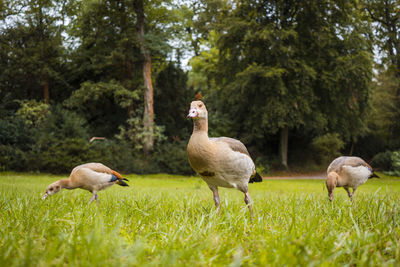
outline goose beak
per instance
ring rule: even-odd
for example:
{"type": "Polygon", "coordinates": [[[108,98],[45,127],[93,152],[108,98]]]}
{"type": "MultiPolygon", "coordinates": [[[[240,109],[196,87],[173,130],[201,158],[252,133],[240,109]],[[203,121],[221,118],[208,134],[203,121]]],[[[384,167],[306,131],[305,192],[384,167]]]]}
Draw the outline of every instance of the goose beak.
{"type": "Polygon", "coordinates": [[[196,108],[191,108],[189,111],[188,116],[187,114],[187,118],[194,118],[198,116],[199,114],[196,108]]]}
{"type": "Polygon", "coordinates": [[[373,177],[377,178],[381,178],[381,177],[374,173],[373,172],[373,177]]]}
{"type": "Polygon", "coordinates": [[[381,178],[373,172],[372,172],[371,176],[368,178],[381,178]]]}
{"type": "Polygon", "coordinates": [[[48,196],[47,191],[42,198],[42,200],[45,200],[48,196]]]}

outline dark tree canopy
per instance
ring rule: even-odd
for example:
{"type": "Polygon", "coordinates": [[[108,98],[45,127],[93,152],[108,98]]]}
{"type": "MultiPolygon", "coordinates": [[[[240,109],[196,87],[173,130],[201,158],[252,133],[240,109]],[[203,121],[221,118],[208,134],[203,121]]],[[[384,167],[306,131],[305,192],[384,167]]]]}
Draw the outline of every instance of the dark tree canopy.
{"type": "Polygon", "coordinates": [[[186,157],[185,146],[192,130],[192,123],[185,118],[190,102],[201,93],[209,111],[210,135],[238,138],[247,145],[257,164],[266,170],[277,167],[315,166],[320,170],[331,157],[341,154],[355,154],[369,158],[386,150],[395,151],[399,149],[400,118],[399,33],[400,22],[398,1],[334,1],[206,0],[199,1],[99,0],[92,1],[72,0],[3,0],[0,7],[0,170],[68,171],[75,163],[91,160],[101,161],[128,171],[191,173],[186,157]]]}

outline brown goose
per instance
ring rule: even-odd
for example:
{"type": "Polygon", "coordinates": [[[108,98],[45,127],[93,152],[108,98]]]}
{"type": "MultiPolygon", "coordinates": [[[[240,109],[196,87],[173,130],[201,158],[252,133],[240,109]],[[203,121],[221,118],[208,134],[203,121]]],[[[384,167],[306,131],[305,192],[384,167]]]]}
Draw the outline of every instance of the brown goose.
{"type": "Polygon", "coordinates": [[[331,202],[334,199],[333,192],[336,187],[343,187],[352,201],[356,190],[359,186],[363,184],[370,178],[376,177],[379,178],[373,171],[370,165],[368,164],[362,159],[358,157],[341,156],[332,161],[327,170],[327,179],[326,184],[328,191],[328,195],[331,202]],[[349,188],[353,188],[351,193],[349,188]]]}
{"type": "Polygon", "coordinates": [[[245,202],[248,206],[251,213],[253,215],[251,200],[248,190],[248,183],[257,182],[261,182],[262,178],[255,170],[255,166],[244,144],[238,140],[226,137],[212,138],[208,138],[208,115],[206,107],[202,101],[192,101],[188,116],[193,119],[194,127],[187,148],[189,162],[191,166],[202,179],[206,182],[213,193],[214,200],[218,213],[220,206],[220,201],[218,191],[218,187],[236,188],[245,194],[245,202]]]}
{"type": "Polygon", "coordinates": [[[124,178],[117,172],[100,163],[87,163],[76,167],[72,170],[70,175],[68,179],[62,179],[57,181],[53,183],[48,186],[44,195],[42,199],[46,199],[47,197],[59,192],[62,188],[68,189],[72,189],[79,188],[84,189],[89,191],[93,194],[91,198],[89,204],[93,201],[98,199],[97,192],[107,188],[115,184],[122,186],[129,186],[123,180],[129,181],[125,178],[124,178]]]}

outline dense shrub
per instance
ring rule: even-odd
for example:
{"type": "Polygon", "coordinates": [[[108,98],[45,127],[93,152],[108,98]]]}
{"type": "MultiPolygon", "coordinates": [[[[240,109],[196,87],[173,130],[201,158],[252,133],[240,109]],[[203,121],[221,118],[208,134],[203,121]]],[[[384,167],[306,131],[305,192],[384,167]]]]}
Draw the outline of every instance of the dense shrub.
{"type": "Polygon", "coordinates": [[[256,170],[260,175],[266,174],[270,172],[271,170],[271,164],[270,159],[264,156],[258,156],[254,158],[253,159],[255,164],[256,170]]]}
{"type": "Polygon", "coordinates": [[[27,152],[27,166],[29,170],[46,172],[57,173],[66,173],[70,171],[73,167],[86,161],[85,156],[88,149],[87,141],[77,138],[66,138],[64,139],[55,139],[51,140],[47,146],[43,147],[38,146],[34,146],[31,151],[27,152]]]}
{"type": "Polygon", "coordinates": [[[19,146],[20,147],[26,148],[26,146],[33,142],[33,138],[32,133],[23,120],[18,118],[12,117],[8,117],[4,119],[0,119],[0,144],[5,145],[19,146]]]}
{"type": "Polygon", "coordinates": [[[327,164],[331,161],[336,157],[340,155],[340,151],[344,146],[344,142],[342,141],[337,133],[328,133],[328,134],[314,138],[311,145],[312,149],[314,153],[314,158],[318,164],[327,164]]]}
{"type": "Polygon", "coordinates": [[[123,173],[156,173],[161,172],[179,174],[192,174],[193,172],[187,160],[186,151],[186,141],[169,143],[167,142],[156,145],[154,153],[144,158],[142,152],[134,149],[133,144],[118,138],[113,139],[99,140],[89,143],[90,135],[85,119],[73,112],[65,109],[60,106],[54,106],[40,121],[35,119],[35,123],[27,123],[20,115],[0,120],[0,171],[13,170],[58,173],[67,173],[77,165],[88,162],[101,162],[123,173]]]}
{"type": "Polygon", "coordinates": [[[383,171],[389,175],[391,175],[400,176],[400,151],[386,151],[375,155],[371,163],[373,167],[382,171],[383,171]]]}
{"type": "Polygon", "coordinates": [[[111,140],[104,141],[96,141],[88,145],[88,149],[85,156],[86,160],[92,162],[100,162],[117,170],[124,173],[130,173],[135,172],[134,164],[133,163],[135,158],[130,145],[124,142],[111,140]]]}
{"type": "Polygon", "coordinates": [[[22,171],[26,170],[26,153],[20,149],[15,147],[11,145],[4,145],[0,144],[0,171],[5,171],[9,170],[22,171]]]}
{"type": "Polygon", "coordinates": [[[26,155],[25,151],[27,151],[32,143],[34,142],[34,138],[29,128],[25,125],[24,121],[18,118],[8,117],[0,120],[0,171],[10,170],[14,170],[19,171],[25,170],[26,164],[26,155]]]}
{"type": "Polygon", "coordinates": [[[381,136],[377,134],[372,133],[368,135],[360,138],[359,138],[357,142],[354,147],[354,154],[359,156],[365,159],[372,159],[374,156],[383,151],[387,148],[387,142],[384,137],[381,136]]]}
{"type": "Polygon", "coordinates": [[[393,171],[388,174],[393,175],[400,176],[400,151],[394,151],[392,154],[392,169],[393,171]]]}
{"type": "Polygon", "coordinates": [[[387,151],[376,154],[371,161],[372,168],[383,171],[388,171],[392,170],[392,152],[390,151],[387,151]]]}
{"type": "Polygon", "coordinates": [[[186,151],[187,141],[177,141],[175,142],[162,144],[157,147],[153,157],[154,162],[157,164],[162,172],[174,174],[194,174],[194,172],[189,164],[186,151]]]}

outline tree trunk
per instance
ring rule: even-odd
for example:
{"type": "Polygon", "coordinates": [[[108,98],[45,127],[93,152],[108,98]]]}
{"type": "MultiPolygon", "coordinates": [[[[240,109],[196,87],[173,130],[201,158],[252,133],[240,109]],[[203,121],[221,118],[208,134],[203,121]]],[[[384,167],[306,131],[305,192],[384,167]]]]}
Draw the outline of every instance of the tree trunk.
{"type": "Polygon", "coordinates": [[[290,169],[288,167],[288,154],[287,156],[288,148],[288,133],[289,131],[287,126],[286,126],[280,130],[280,151],[281,163],[285,168],[286,170],[290,169]]]}
{"type": "Polygon", "coordinates": [[[145,133],[144,148],[144,152],[147,156],[152,149],[154,141],[154,134],[153,136],[154,128],[154,98],[152,82],[151,77],[151,56],[145,56],[143,67],[143,72],[145,88],[144,97],[144,105],[145,105],[144,109],[143,120],[145,133]]]}
{"type": "Polygon", "coordinates": [[[145,155],[149,154],[153,147],[154,141],[154,121],[153,88],[151,76],[151,69],[152,65],[151,58],[151,52],[147,49],[144,38],[145,31],[144,26],[144,15],[143,0],[137,0],[133,2],[134,7],[137,17],[137,26],[136,24],[137,34],[143,59],[143,72],[145,92],[144,93],[144,112],[143,117],[144,133],[145,137],[144,138],[143,151],[145,155]]]}
{"type": "Polygon", "coordinates": [[[44,100],[46,104],[49,104],[49,79],[47,74],[45,74],[43,84],[43,94],[44,100]]]}
{"type": "Polygon", "coordinates": [[[351,145],[349,153],[349,156],[352,156],[354,151],[354,140],[353,142],[352,140],[351,145]]]}

